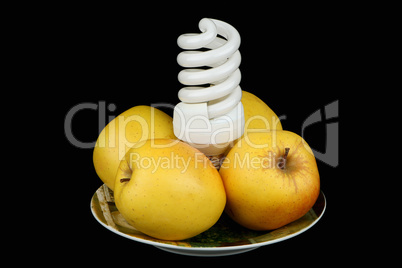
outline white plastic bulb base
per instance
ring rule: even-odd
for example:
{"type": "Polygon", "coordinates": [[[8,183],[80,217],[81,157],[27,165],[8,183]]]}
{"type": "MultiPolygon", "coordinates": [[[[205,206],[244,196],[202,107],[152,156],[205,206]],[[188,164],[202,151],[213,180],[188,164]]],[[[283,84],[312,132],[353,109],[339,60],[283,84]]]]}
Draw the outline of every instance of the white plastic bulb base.
{"type": "Polygon", "coordinates": [[[208,117],[207,103],[189,104],[182,102],[177,104],[174,110],[173,122],[174,132],[176,137],[188,143],[201,151],[205,154],[211,156],[222,155],[233,141],[241,137],[244,131],[244,114],[242,102],[240,102],[230,111],[226,114],[212,119],[208,117]]]}

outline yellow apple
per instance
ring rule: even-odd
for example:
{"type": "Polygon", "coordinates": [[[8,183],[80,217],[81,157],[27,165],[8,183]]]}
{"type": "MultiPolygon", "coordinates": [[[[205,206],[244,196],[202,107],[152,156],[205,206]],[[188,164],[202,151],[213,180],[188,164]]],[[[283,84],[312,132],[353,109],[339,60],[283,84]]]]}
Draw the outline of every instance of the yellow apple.
{"type": "Polygon", "coordinates": [[[280,121],[278,117],[272,109],[258,97],[251,93],[243,90],[242,95],[241,101],[243,105],[244,110],[245,126],[245,134],[256,131],[267,130],[282,130],[282,126],[280,121]]]}
{"type": "Polygon", "coordinates": [[[226,201],[225,190],[219,173],[204,154],[187,144],[178,140],[162,139],[154,139],[136,145],[129,150],[120,164],[116,176],[114,196],[116,205],[121,214],[131,226],[148,235],[159,239],[170,240],[180,240],[192,237],[208,229],[215,224],[223,212],[226,201]]]}
{"type": "Polygon", "coordinates": [[[222,164],[220,172],[226,190],[227,198],[226,213],[234,220],[243,226],[255,230],[270,230],[278,228],[298,219],[310,210],[318,197],[320,189],[320,178],[315,158],[312,151],[306,142],[297,134],[287,131],[272,131],[264,133],[250,133],[242,138],[229,152],[222,164]]]}
{"type": "Polygon", "coordinates": [[[172,118],[162,111],[150,106],[141,105],[130,108],[115,118],[103,129],[98,138],[93,153],[93,161],[96,172],[100,178],[110,189],[114,190],[114,183],[117,169],[127,150],[140,141],[152,138],[170,138],[175,139],[172,123],[172,118]]]}

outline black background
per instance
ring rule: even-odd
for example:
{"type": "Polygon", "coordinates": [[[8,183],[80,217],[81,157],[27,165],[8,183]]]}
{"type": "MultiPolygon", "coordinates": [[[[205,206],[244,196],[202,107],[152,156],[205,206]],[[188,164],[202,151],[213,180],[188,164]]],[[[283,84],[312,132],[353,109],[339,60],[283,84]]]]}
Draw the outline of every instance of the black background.
{"type": "MultiPolygon", "coordinates": [[[[306,6],[302,13],[297,7],[272,8],[267,6],[238,7],[231,11],[225,10],[199,11],[196,7],[189,8],[183,7],[177,13],[166,12],[166,8],[155,4],[152,8],[139,7],[128,9],[108,10],[108,6],[79,9],[62,9],[52,14],[44,23],[56,22],[49,31],[51,37],[48,44],[51,54],[49,65],[53,79],[52,86],[59,92],[57,106],[62,112],[60,121],[64,120],[69,110],[78,104],[103,102],[116,105],[114,111],[106,110],[106,116],[116,116],[131,107],[142,104],[169,103],[174,105],[178,102],[177,93],[181,86],[176,77],[181,68],[176,62],[176,56],[181,50],[176,43],[177,36],[184,33],[199,32],[198,23],[201,18],[208,17],[223,20],[234,26],[240,32],[242,61],[240,68],[242,75],[241,87],[262,99],[280,116],[287,116],[282,122],[283,128],[301,135],[303,122],[310,115],[333,101],[339,100],[339,117],[329,121],[339,123],[339,145],[343,144],[343,100],[340,96],[340,90],[348,90],[347,80],[353,73],[354,60],[353,55],[356,26],[345,25],[349,14],[322,7],[319,12],[306,6]]],[[[329,263],[337,262],[340,252],[332,247],[338,247],[344,234],[339,231],[345,220],[342,215],[341,197],[344,186],[341,176],[343,149],[339,149],[339,165],[334,168],[318,160],[321,182],[321,188],[327,199],[327,209],[321,220],[310,230],[289,240],[257,249],[243,254],[219,258],[200,258],[176,255],[120,237],[101,226],[93,217],[90,210],[91,197],[102,183],[95,173],[92,161],[92,149],[77,148],[63,136],[63,155],[67,157],[68,168],[63,169],[63,174],[73,182],[66,181],[63,187],[71,197],[68,205],[61,202],[60,222],[67,224],[63,242],[72,245],[67,254],[75,258],[92,262],[116,265],[126,259],[142,266],[138,261],[143,258],[147,263],[185,261],[189,264],[196,263],[225,263],[229,260],[243,260],[268,266],[279,260],[283,264],[305,263],[312,266],[325,256],[329,263]]],[[[95,142],[99,133],[98,111],[88,109],[79,111],[74,117],[72,123],[72,132],[77,140],[84,142],[95,142]]],[[[303,136],[311,147],[325,153],[325,121],[308,127],[303,136]]],[[[168,114],[172,115],[172,110],[164,109],[168,114]]]]}

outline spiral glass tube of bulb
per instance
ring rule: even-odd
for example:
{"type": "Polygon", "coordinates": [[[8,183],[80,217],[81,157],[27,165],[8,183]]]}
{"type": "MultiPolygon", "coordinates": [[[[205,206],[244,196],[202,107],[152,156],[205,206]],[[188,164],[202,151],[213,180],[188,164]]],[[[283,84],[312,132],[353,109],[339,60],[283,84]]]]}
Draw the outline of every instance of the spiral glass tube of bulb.
{"type": "Polygon", "coordinates": [[[239,67],[241,60],[241,56],[238,49],[240,45],[240,35],[234,27],[222,21],[211,19],[202,19],[199,24],[200,34],[184,34],[178,37],[178,46],[186,50],[178,54],[177,61],[181,66],[186,68],[179,73],[178,79],[185,87],[179,91],[178,96],[181,102],[176,105],[173,118],[174,132],[178,138],[197,148],[209,157],[216,167],[218,167],[222,156],[233,141],[241,137],[244,131],[244,114],[241,99],[242,92],[239,85],[241,78],[239,67]],[[196,50],[206,47],[207,51],[196,50]],[[210,87],[200,86],[206,84],[210,87]],[[224,38],[217,37],[222,35],[224,38]]]}

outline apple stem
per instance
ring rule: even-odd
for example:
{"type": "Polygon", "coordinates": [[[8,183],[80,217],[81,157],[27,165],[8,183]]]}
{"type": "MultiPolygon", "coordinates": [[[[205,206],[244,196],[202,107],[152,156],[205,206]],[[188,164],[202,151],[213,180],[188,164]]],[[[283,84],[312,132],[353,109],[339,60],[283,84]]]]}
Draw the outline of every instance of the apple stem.
{"type": "Polygon", "coordinates": [[[130,178],[124,178],[120,179],[120,181],[121,183],[130,181],[130,178]]]}
{"type": "Polygon", "coordinates": [[[281,169],[285,169],[286,168],[286,164],[287,158],[290,148],[285,148],[285,152],[282,158],[282,160],[279,166],[281,169]]]}

